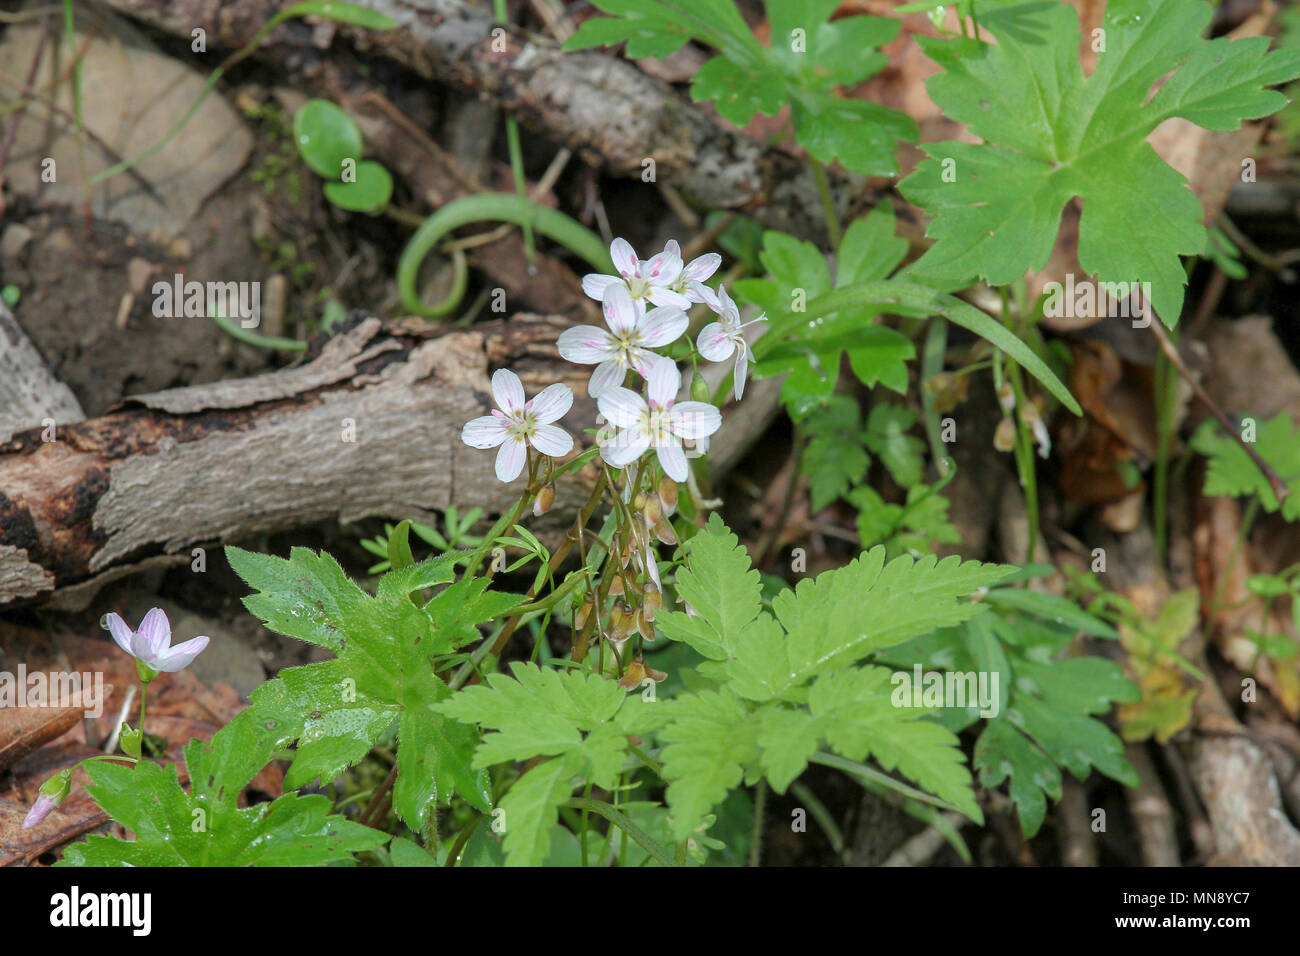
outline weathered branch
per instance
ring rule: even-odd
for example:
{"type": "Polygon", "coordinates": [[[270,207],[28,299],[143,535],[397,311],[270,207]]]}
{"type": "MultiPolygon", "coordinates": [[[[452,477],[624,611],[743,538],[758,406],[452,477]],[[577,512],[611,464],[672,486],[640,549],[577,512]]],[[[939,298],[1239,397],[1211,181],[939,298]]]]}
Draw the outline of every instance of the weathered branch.
{"type": "MultiPolygon", "coordinates": [[[[806,164],[783,150],[725,129],[670,88],[623,59],[594,50],[565,54],[555,42],[506,26],[504,52],[493,51],[495,25],[489,7],[456,0],[360,0],[365,5],[393,17],[401,26],[392,31],[369,31],[351,27],[338,28],[359,50],[400,63],[423,77],[477,92],[517,116],[522,124],[579,152],[586,160],[617,176],[641,179],[647,159],[654,159],[656,176],[702,207],[740,211],[769,226],[821,243],[827,237],[815,184],[806,164]]],[[[188,39],[195,28],[205,29],[210,46],[240,47],[284,4],[271,0],[238,0],[214,5],[206,0],[106,0],[109,6],[168,33],[188,39]]],[[[846,222],[892,195],[889,189],[872,187],[863,177],[831,172],[831,187],[841,219],[846,222]]],[[[267,40],[264,57],[317,44],[333,27],[315,30],[289,22],[267,40]]],[[[919,239],[923,231],[907,207],[899,203],[900,231],[919,239]]]]}
{"type": "MultiPolygon", "coordinates": [[[[459,329],[407,320],[386,327],[370,317],[324,343],[319,355],[306,364],[258,376],[135,396],[104,417],[55,427],[54,440],[40,427],[19,433],[0,447],[0,605],[46,597],[53,589],[93,589],[102,575],[119,576],[124,568],[190,561],[191,548],[335,518],[347,522],[370,516],[425,517],[454,505],[501,513],[516,502],[522,482],[502,486],[493,475],[493,453],[468,448],[460,440],[461,425],[489,409],[489,372],[507,365],[519,373],[529,394],[554,381],[566,381],[583,397],[589,369],[560,361],[553,342],[567,323],[557,317],[519,315],[511,321],[459,329]]],[[[745,398],[710,449],[710,465],[715,471],[729,466],[758,432],[752,415],[770,414],[776,399],[772,381],[745,398]]],[[[566,482],[549,518],[561,522],[575,510],[585,491],[566,482]]],[[[594,403],[581,396],[565,425],[577,436],[595,421],[594,403]]]]}

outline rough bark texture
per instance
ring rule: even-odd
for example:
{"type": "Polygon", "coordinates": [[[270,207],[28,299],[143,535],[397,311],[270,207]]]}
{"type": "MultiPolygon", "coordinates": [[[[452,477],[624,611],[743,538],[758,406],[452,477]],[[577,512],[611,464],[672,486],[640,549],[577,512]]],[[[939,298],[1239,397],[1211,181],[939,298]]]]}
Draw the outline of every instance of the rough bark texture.
{"type": "MultiPolygon", "coordinates": [[[[325,343],[318,356],[306,364],[264,375],[132,397],[105,417],[59,427],[52,442],[38,428],[19,433],[0,447],[0,605],[42,597],[58,587],[62,596],[92,594],[95,586],[131,567],[187,562],[194,547],[334,518],[347,522],[370,516],[425,517],[454,505],[501,513],[516,502],[523,480],[504,486],[493,476],[494,453],[471,449],[459,440],[461,425],[491,408],[489,371],[506,365],[518,372],[529,395],[553,381],[566,381],[583,397],[589,369],[560,361],[554,351],[554,338],[568,324],[557,317],[521,315],[509,322],[454,329],[409,320],[387,326],[367,317],[325,343]]],[[[709,454],[714,471],[730,466],[775,407],[778,383],[765,381],[726,422],[709,454]]],[[[562,521],[586,495],[575,483],[565,483],[549,519],[562,521]]],[[[580,396],[566,424],[577,436],[595,421],[594,403],[580,396]]]]}
{"type": "MultiPolygon", "coordinates": [[[[595,50],[564,54],[558,44],[514,27],[505,27],[505,52],[492,50],[494,24],[489,6],[456,0],[360,0],[397,21],[399,29],[379,32],[347,27],[338,28],[359,50],[397,62],[425,77],[480,93],[515,115],[525,126],[579,151],[586,160],[617,176],[641,178],[644,159],[654,158],[657,176],[703,207],[747,213],[765,225],[820,242],[827,236],[815,187],[805,163],[786,152],[725,129],[662,82],[648,76],[630,62],[595,50]]],[[[272,0],[240,0],[218,4],[201,0],[106,0],[109,6],[164,31],[188,39],[195,28],[205,29],[209,46],[240,47],[283,5],[272,0]]],[[[832,192],[845,222],[878,203],[891,200],[891,190],[871,186],[863,177],[831,172],[832,192]]],[[[327,42],[334,26],[313,30],[298,22],[280,27],[265,44],[266,56],[327,42]]],[[[900,232],[918,240],[923,231],[905,204],[899,204],[900,232]]]]}

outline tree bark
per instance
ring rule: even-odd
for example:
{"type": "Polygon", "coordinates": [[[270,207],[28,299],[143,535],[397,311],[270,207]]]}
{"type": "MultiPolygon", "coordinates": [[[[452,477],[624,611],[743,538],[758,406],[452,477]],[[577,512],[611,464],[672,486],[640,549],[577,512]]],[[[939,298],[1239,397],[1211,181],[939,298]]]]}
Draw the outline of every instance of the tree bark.
{"type": "MultiPolygon", "coordinates": [[[[370,317],[329,339],[306,364],[253,377],[136,396],[101,418],[20,432],[0,447],[0,606],[47,597],[59,588],[64,607],[82,607],[102,581],[140,566],[190,563],[193,548],[331,519],[347,522],[373,516],[425,518],[452,505],[501,514],[517,501],[524,480],[504,485],[494,477],[494,452],[471,449],[459,440],[462,423],[491,410],[489,371],[507,365],[519,374],[529,395],[555,380],[569,383],[578,397],[566,426],[583,446],[583,428],[595,424],[595,407],[584,391],[590,369],[560,361],[553,340],[568,323],[554,316],[521,315],[508,322],[486,323],[463,329],[407,320],[386,326],[370,317]]],[[[732,465],[776,408],[779,382],[762,382],[728,418],[710,450],[709,466],[715,473],[732,465]]],[[[589,492],[580,486],[595,477],[594,467],[575,482],[563,482],[549,521],[570,518],[589,492]]]]}
{"type": "MultiPolygon", "coordinates": [[[[676,188],[689,200],[705,208],[732,210],[751,216],[764,225],[824,244],[827,234],[815,185],[806,163],[787,152],[726,129],[675,93],[668,84],[647,75],[630,62],[598,51],[563,52],[557,43],[514,27],[497,27],[486,4],[474,5],[461,0],[359,0],[399,22],[396,30],[376,31],[331,24],[310,28],[301,23],[284,23],[264,44],[263,56],[286,62],[303,49],[325,44],[335,31],[348,38],[357,49],[401,64],[424,78],[461,87],[487,97],[538,133],[575,149],[584,159],[616,176],[641,179],[648,159],[654,160],[655,176],[676,188]],[[494,31],[504,29],[505,52],[493,51],[494,31]]],[[[217,4],[204,0],[105,0],[109,6],[165,32],[190,40],[194,29],[204,29],[209,46],[241,47],[284,5],[274,0],[240,0],[217,4]]],[[[863,177],[831,170],[828,178],[841,220],[848,221],[881,202],[895,199],[891,189],[874,187],[863,177]]],[[[909,206],[897,200],[900,233],[919,241],[924,230],[909,206]]]]}

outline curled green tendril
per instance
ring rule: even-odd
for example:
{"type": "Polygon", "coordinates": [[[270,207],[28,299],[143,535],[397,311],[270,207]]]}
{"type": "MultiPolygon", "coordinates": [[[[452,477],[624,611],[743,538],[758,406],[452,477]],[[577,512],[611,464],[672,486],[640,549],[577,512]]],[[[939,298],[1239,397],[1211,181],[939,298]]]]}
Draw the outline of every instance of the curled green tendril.
{"type": "Polygon", "coordinates": [[[451,291],[443,302],[431,307],[422,302],[416,290],[416,281],[421,263],[438,242],[456,229],[469,224],[486,221],[507,222],[522,226],[529,223],[533,230],[561,244],[599,271],[612,273],[614,268],[605,244],[598,236],[567,215],[513,195],[493,193],[463,197],[445,205],[419,227],[409,241],[399,261],[396,280],[403,307],[411,314],[428,318],[439,318],[452,312],[459,304],[465,292],[464,255],[457,249],[455,263],[456,277],[451,291]]]}

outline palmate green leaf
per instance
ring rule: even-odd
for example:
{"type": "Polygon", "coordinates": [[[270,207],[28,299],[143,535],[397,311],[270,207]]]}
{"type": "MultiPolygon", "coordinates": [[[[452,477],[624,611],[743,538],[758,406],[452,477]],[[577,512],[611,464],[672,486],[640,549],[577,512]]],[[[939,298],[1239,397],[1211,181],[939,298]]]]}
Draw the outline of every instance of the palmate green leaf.
{"type": "Polygon", "coordinates": [[[912,268],[916,276],[957,281],[980,277],[991,284],[1004,285],[1046,265],[1058,232],[1062,208],[1076,196],[1083,201],[1077,256],[1084,269],[1104,282],[1150,282],[1152,303],[1168,326],[1178,323],[1186,278],[1179,256],[1201,254],[1207,246],[1201,205],[1183,177],[1161,159],[1145,139],[1163,120],[1178,116],[1211,130],[1232,131],[1244,120],[1264,117],[1286,105],[1283,94],[1264,89],[1300,76],[1300,51],[1267,52],[1269,38],[1203,40],[1213,10],[1206,0],[1109,0],[1103,25],[1106,45],[1091,76],[1085,78],[1079,60],[1079,19],[1074,9],[1055,0],[1023,0],[981,12],[980,25],[997,39],[996,46],[965,38],[945,40],[919,37],[923,50],[946,70],[926,81],[931,97],[949,115],[985,141],[981,146],[949,141],[923,147],[929,157],[899,186],[903,194],[933,215],[927,234],[936,242],[912,268]]]}
{"type": "Polygon", "coordinates": [[[907,432],[915,425],[917,417],[915,413],[906,408],[879,402],[872,409],[869,415],[865,439],[866,447],[877,455],[901,488],[910,489],[921,481],[925,443],[907,432]]]}
{"type": "Polygon", "coordinates": [[[894,149],[897,139],[915,141],[919,129],[909,116],[863,100],[837,98],[835,87],[856,85],[884,68],[888,60],[878,49],[896,37],[901,26],[896,20],[865,16],[829,20],[840,4],[835,0],[774,0],[766,5],[773,44],[766,48],[757,42],[731,0],[594,0],[594,5],[612,17],[587,19],[565,45],[567,51],[626,42],[628,57],[667,57],[691,39],[716,48],[722,55],[707,61],[692,80],[691,95],[698,102],[713,101],[720,115],[737,126],[746,126],[758,112],[772,117],[788,103],[797,141],[815,157],[827,163],[837,158],[847,169],[870,175],[894,175],[897,171],[894,149]]]}
{"type": "Polygon", "coordinates": [[[679,696],[659,704],[670,721],[659,734],[665,744],[661,756],[665,775],[668,780],[667,799],[671,811],[674,839],[681,840],[690,836],[704,817],[744,780],[756,781],[759,723],[752,718],[747,707],[734,693],[724,689],[679,696]]]}
{"type": "Polygon", "coordinates": [[[827,404],[810,413],[802,424],[804,431],[811,436],[805,445],[800,464],[801,472],[808,478],[812,511],[818,512],[862,482],[871,460],[864,445],[857,403],[844,397],[832,397],[827,404]]]}
{"type": "Polygon", "coordinates": [[[881,667],[862,667],[831,672],[818,677],[810,689],[807,711],[772,704],[760,712],[761,729],[758,740],[762,765],[772,787],[782,794],[804,768],[808,759],[826,743],[835,753],[860,763],[870,755],[887,770],[896,769],[978,821],[982,816],[973,796],[970,776],[956,735],[939,724],[923,719],[927,709],[896,705],[891,671],[881,667]]]}
{"type": "Polygon", "coordinates": [[[748,554],[716,513],[711,514],[704,530],[691,539],[688,545],[689,563],[676,574],[676,591],[695,610],[696,616],[674,611],[661,611],[656,614],[656,627],[672,640],[685,642],[711,660],[727,660],[739,640],[740,634],[757,616],[762,607],[760,575],[752,567],[748,554]]]}
{"type": "Polygon", "coordinates": [[[667,636],[690,644],[713,660],[699,669],[721,686],[667,701],[656,707],[670,805],[678,838],[691,832],[732,787],[763,774],[782,792],[823,744],[851,761],[873,758],[887,770],[896,770],[978,819],[969,779],[954,733],[924,717],[924,709],[896,706],[890,695],[890,672],[880,668],[851,669],[865,656],[938,628],[957,624],[986,609],[963,598],[1004,578],[1015,569],[952,558],[899,559],[886,563],[883,547],[872,550],[847,566],[805,581],[773,598],[774,616],[762,611],[749,558],[717,516],[692,541],[686,567],[677,573],[678,584],[712,606],[723,624],[718,630],[680,614],[661,612],[655,620],[667,636]],[[724,606],[722,596],[730,592],[744,596],[739,606],[724,606]]]}
{"type": "Polygon", "coordinates": [[[548,852],[559,805],[571,795],[579,777],[606,788],[615,786],[627,752],[627,734],[646,731],[652,724],[638,718],[649,715],[638,697],[630,697],[617,682],[591,674],[543,669],[534,664],[518,662],[512,665],[513,678],[500,673],[489,675],[484,684],[466,688],[435,707],[440,714],[463,725],[478,723],[489,730],[474,754],[473,765],[481,770],[504,762],[526,761],[538,756],[553,756],[524,773],[500,801],[506,835],[504,847],[509,865],[541,865],[548,852]]]}
{"type": "MultiPolygon", "coordinates": [[[[1193,449],[1208,458],[1204,491],[1207,495],[1256,496],[1267,512],[1273,513],[1279,510],[1279,502],[1268,480],[1242,448],[1231,436],[1222,434],[1216,422],[1207,420],[1197,431],[1192,442],[1193,449]]],[[[1282,516],[1288,521],[1300,520],[1300,434],[1296,433],[1289,413],[1282,413],[1256,427],[1255,448],[1260,457],[1276,471],[1290,491],[1280,505],[1282,516]]]]}
{"type": "Polygon", "coordinates": [[[89,792],[106,812],[136,835],[132,842],[95,834],[67,850],[59,866],[308,866],[351,861],[353,853],[380,846],[387,835],[330,813],[328,797],[286,794],[273,802],[240,809],[236,800],[252,776],[266,764],[282,733],[276,722],[251,718],[247,710],[207,742],[191,741],[184,750],[193,792],[182,789],[175,766],[163,767],[147,761],[133,767],[99,761],[88,765],[89,792]]]}
{"type": "Polygon", "coordinates": [[[491,806],[487,773],[471,765],[477,734],[472,727],[441,714],[434,706],[451,694],[434,672],[434,659],[479,636],[475,626],[518,604],[523,598],[486,591],[485,580],[462,581],[443,590],[422,607],[408,596],[453,578],[456,553],[409,565],[385,575],[374,598],[349,582],[329,556],[295,548],[289,560],[240,552],[231,555],[232,567],[262,592],[244,599],[253,613],[268,612],[267,624],[291,636],[324,633],[335,636],[336,659],[287,669],[253,693],[250,714],[281,724],[284,738],[299,742],[287,779],[298,786],[318,777],[326,781],[362,758],[395,721],[398,733],[394,810],[412,829],[419,830],[432,804],[447,801],[455,792],[485,813],[491,806]],[[311,630],[301,628],[302,606],[311,612],[311,630]]]}
{"type": "Polygon", "coordinates": [[[993,789],[1010,780],[1009,794],[1017,809],[1022,831],[1027,839],[1037,834],[1045,818],[1048,796],[1054,803],[1062,797],[1062,777],[1055,763],[1007,720],[994,720],[987,725],[976,742],[973,763],[983,786],[993,789]]]}

